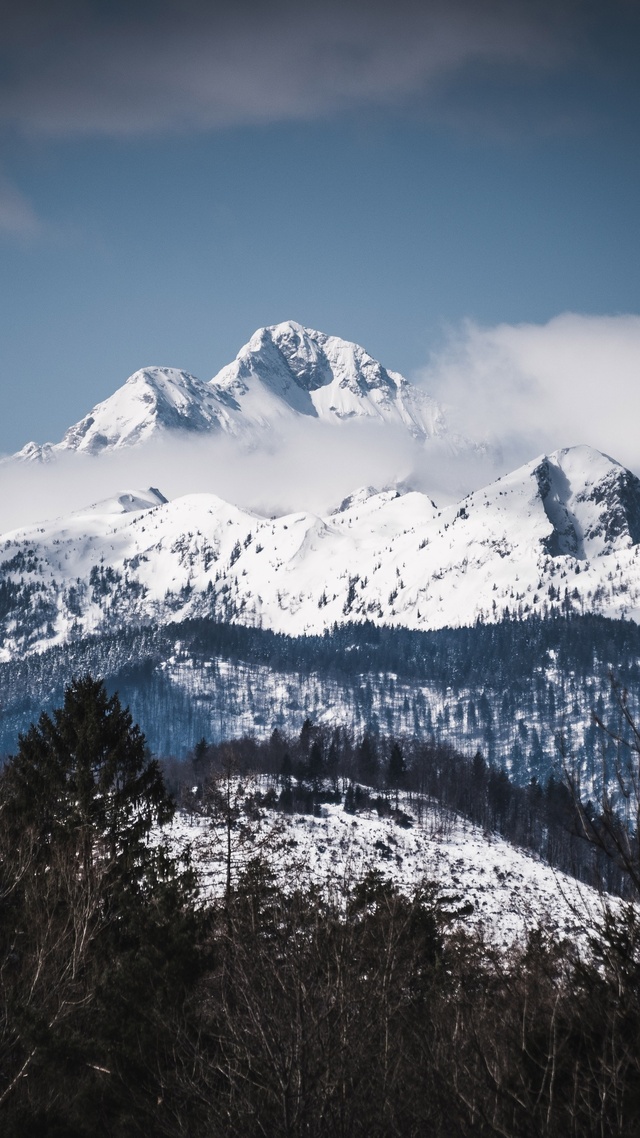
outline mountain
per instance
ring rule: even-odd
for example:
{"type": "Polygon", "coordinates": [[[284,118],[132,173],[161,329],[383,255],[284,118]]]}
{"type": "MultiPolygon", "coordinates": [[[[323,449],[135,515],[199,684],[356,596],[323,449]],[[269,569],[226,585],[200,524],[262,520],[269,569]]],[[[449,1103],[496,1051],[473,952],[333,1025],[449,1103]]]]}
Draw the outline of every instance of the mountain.
{"type": "Polygon", "coordinates": [[[323,517],[304,512],[269,519],[231,505],[210,494],[192,494],[166,503],[158,490],[135,491],[60,520],[5,534],[0,553],[0,624],[3,634],[2,658],[88,633],[204,616],[302,635],[356,620],[424,630],[500,621],[506,617],[587,612],[640,620],[640,480],[613,460],[588,447],[576,447],[537,459],[440,512],[427,496],[417,492],[364,490],[346,500],[337,512],[323,517]]]}
{"type": "Polygon", "coordinates": [[[311,416],[327,423],[364,418],[407,429],[411,435],[421,440],[446,433],[440,406],[424,392],[395,372],[388,371],[359,345],[303,327],[295,322],[287,322],[258,330],[241,350],[233,363],[223,368],[211,382],[213,388],[233,398],[242,412],[243,422],[266,427],[291,414],[311,416]]]}
{"type": "Polygon", "coordinates": [[[108,399],[98,404],[81,420],[69,428],[58,444],[28,444],[14,457],[29,461],[50,461],[58,453],[72,451],[93,454],[116,450],[145,442],[164,431],[203,432],[220,429],[230,401],[213,388],[186,372],[171,368],[152,367],[138,370],[108,399]]]}
{"type": "Polygon", "coordinates": [[[70,427],[58,444],[30,442],[13,457],[27,461],[51,461],[58,453],[72,451],[95,454],[137,445],[165,432],[208,433],[222,432],[251,443],[303,415],[329,424],[361,419],[403,429],[418,440],[447,436],[441,409],[436,402],[397,373],[388,371],[360,346],[301,326],[291,321],[258,330],[233,361],[206,383],[186,372],[168,367],[148,367],[135,372],[114,394],[94,407],[82,420],[70,427]]]}

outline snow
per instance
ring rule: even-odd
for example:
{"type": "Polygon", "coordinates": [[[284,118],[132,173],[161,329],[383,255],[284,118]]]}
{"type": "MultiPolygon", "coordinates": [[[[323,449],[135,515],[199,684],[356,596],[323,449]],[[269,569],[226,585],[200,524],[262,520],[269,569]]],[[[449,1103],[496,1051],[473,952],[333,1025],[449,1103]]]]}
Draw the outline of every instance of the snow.
{"type": "Polygon", "coordinates": [[[219,406],[214,393],[201,381],[187,373],[173,368],[152,367],[142,369],[133,374],[113,396],[99,404],[82,420],[69,429],[56,449],[93,453],[118,449],[147,441],[159,430],[207,431],[219,427],[220,414],[225,412],[219,406]]]}
{"type": "MultiPolygon", "coordinates": [[[[191,494],[167,503],[158,490],[128,491],[64,519],[3,535],[2,560],[7,567],[18,550],[30,550],[30,582],[40,584],[55,601],[58,614],[46,643],[64,641],[71,626],[89,631],[113,628],[126,612],[127,622],[170,621],[208,614],[295,635],[320,632],[336,623],[364,620],[419,629],[454,626],[567,609],[635,619],[640,609],[640,482],[616,462],[585,446],[541,457],[441,512],[424,493],[358,490],[334,513],[323,517],[303,512],[268,519],[207,494],[191,494]],[[109,566],[120,580],[95,597],[88,579],[98,566],[109,566]],[[74,614],[65,609],[66,590],[74,585],[74,614]]],[[[20,645],[7,635],[2,656],[7,660],[20,645]]],[[[9,579],[20,582],[23,570],[4,568],[9,579]]]]}
{"type": "MultiPolygon", "coordinates": [[[[320,815],[289,815],[263,809],[261,821],[256,824],[252,840],[242,845],[234,835],[232,860],[234,877],[257,851],[263,848],[283,885],[317,884],[339,896],[349,882],[353,883],[373,868],[408,892],[426,881],[440,884],[447,910],[458,914],[457,923],[481,932],[499,947],[506,949],[544,920],[558,936],[585,943],[588,931],[603,913],[604,899],[595,891],[551,867],[535,856],[519,849],[494,834],[486,833],[457,815],[440,810],[436,804],[400,798],[400,807],[413,821],[408,829],[388,819],[380,818],[375,810],[350,815],[339,805],[324,805],[320,815]]],[[[208,820],[179,813],[167,832],[174,853],[189,847],[204,896],[221,894],[224,886],[224,859],[221,835],[208,820]]]]}
{"type": "Polygon", "coordinates": [[[329,422],[362,417],[404,427],[416,438],[425,439],[446,433],[442,411],[436,402],[396,373],[387,371],[360,346],[289,321],[267,328],[260,329],[240,351],[235,361],[221,370],[211,382],[212,387],[229,392],[241,409],[246,422],[265,424],[293,411],[329,422]]]}
{"type": "Polygon", "coordinates": [[[149,487],[150,488],[124,491],[110,498],[102,500],[78,511],[74,511],[74,517],[86,517],[91,514],[103,515],[126,514],[149,509],[159,505],[166,504],[167,500],[157,488],[149,487]]]}

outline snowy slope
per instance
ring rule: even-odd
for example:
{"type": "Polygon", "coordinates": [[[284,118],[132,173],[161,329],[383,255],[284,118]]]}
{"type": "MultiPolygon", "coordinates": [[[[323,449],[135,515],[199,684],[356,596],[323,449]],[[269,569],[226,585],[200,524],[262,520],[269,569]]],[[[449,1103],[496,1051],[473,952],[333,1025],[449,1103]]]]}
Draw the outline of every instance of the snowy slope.
{"type": "MultiPolygon", "coordinates": [[[[479,929],[499,946],[506,948],[543,920],[558,934],[579,942],[603,911],[603,900],[596,892],[500,838],[431,803],[423,803],[420,812],[405,797],[400,806],[414,820],[411,828],[402,828],[389,819],[380,818],[375,810],[350,815],[341,806],[323,805],[320,815],[287,815],[264,809],[254,842],[234,848],[234,869],[237,874],[262,841],[273,851],[270,858],[282,882],[315,883],[339,896],[347,883],[357,881],[373,868],[408,892],[423,882],[434,881],[440,885],[450,913],[460,913],[459,922],[468,928],[479,929]]],[[[174,851],[190,847],[203,892],[221,893],[224,887],[224,842],[207,821],[178,813],[169,832],[174,851]]]]}
{"type": "Polygon", "coordinates": [[[58,444],[30,442],[13,457],[25,461],[51,461],[61,452],[97,454],[142,444],[165,432],[224,433],[251,444],[270,439],[270,431],[302,416],[329,423],[360,419],[405,429],[418,440],[447,435],[439,404],[395,372],[388,372],[360,346],[301,326],[291,321],[258,330],[234,360],[209,382],[204,382],[184,371],[165,367],[148,367],[135,372],[114,394],[94,407],[82,420],[70,427],[58,444]]]}
{"type": "Polygon", "coordinates": [[[84,518],[91,513],[101,516],[135,513],[160,505],[166,504],[167,500],[159,490],[153,487],[143,490],[135,490],[123,492],[115,496],[95,503],[76,512],[72,515],[84,518]]]}
{"type": "Polygon", "coordinates": [[[336,513],[323,517],[304,512],[268,519],[228,504],[212,495],[194,494],[165,503],[158,491],[135,491],[126,511],[121,497],[64,519],[4,535],[0,542],[0,586],[3,590],[3,657],[88,632],[209,615],[295,634],[320,631],[338,622],[366,620],[423,629],[499,620],[508,614],[589,611],[640,620],[640,481],[616,462],[585,446],[537,459],[442,512],[420,492],[366,491],[350,497],[336,513]]]}
{"type": "Polygon", "coordinates": [[[159,432],[168,431],[204,432],[219,429],[230,408],[230,399],[186,372],[171,368],[151,367],[136,371],[111,397],[95,406],[82,420],[69,428],[60,443],[54,445],[29,443],[15,457],[30,461],[49,461],[61,452],[70,451],[93,454],[120,449],[148,441],[159,432]]]}

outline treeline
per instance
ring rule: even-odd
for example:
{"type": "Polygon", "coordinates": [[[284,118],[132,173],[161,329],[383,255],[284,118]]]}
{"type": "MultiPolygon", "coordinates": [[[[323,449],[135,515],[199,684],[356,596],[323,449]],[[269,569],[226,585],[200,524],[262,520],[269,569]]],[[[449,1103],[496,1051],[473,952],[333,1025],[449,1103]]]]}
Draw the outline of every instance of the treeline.
{"type": "MultiPolygon", "coordinates": [[[[359,738],[343,727],[328,729],[306,720],[298,736],[288,736],[276,730],[265,741],[251,737],[210,745],[203,737],[184,762],[164,761],[163,767],[169,787],[185,810],[207,814],[207,791],[225,776],[253,773],[267,776],[264,798],[268,806],[290,813],[319,813],[323,803],[342,803],[347,812],[373,811],[384,817],[392,815],[399,824],[412,824],[399,807],[399,792],[419,821],[426,812],[439,817],[443,829],[459,814],[490,833],[497,833],[514,845],[535,853],[554,867],[593,887],[623,896],[628,888],[628,875],[596,843],[585,840],[582,816],[566,780],[550,777],[545,785],[532,778],[526,787],[515,783],[504,770],[487,763],[479,751],[472,759],[445,745],[414,739],[381,737],[366,733],[359,738]]],[[[598,804],[585,803],[594,828],[598,826],[598,804]]]]}
{"type": "Polygon", "coordinates": [[[592,614],[566,616],[557,614],[546,618],[506,619],[497,623],[424,631],[366,623],[335,625],[321,635],[294,637],[235,624],[222,625],[206,619],[183,622],[173,631],[183,650],[195,656],[221,654],[231,659],[268,664],[276,670],[318,671],[338,677],[350,677],[383,669],[409,680],[425,679],[444,687],[460,688],[483,685],[500,690],[517,682],[530,682],[533,667],[554,666],[560,675],[573,673],[580,679],[588,678],[599,666],[609,671],[614,665],[623,669],[625,682],[634,683],[640,681],[640,627],[631,621],[611,620],[592,614]]]}
{"type": "MultiPolygon", "coordinates": [[[[634,906],[606,912],[582,955],[541,928],[506,957],[452,924],[445,900],[434,884],[422,883],[407,897],[377,873],[346,883],[338,895],[297,882],[279,883],[265,858],[254,858],[216,899],[198,898],[190,868],[173,859],[157,836],[173,810],[160,772],[126,710],[96,682],[87,677],[68,688],[63,706],[31,728],[0,775],[0,1130],[8,1138],[131,1138],[135,1136],[255,1138],[490,1138],[589,1138],[597,1133],[626,1138],[640,1128],[640,927],[634,906]]],[[[310,729],[288,754],[292,765],[317,761],[318,736],[310,729]]],[[[376,750],[381,772],[400,780],[403,762],[392,744],[388,755],[376,750]]],[[[193,758],[205,764],[214,757],[206,748],[193,758]]]]}
{"type": "Polygon", "coordinates": [[[66,644],[0,666],[0,686],[10,686],[13,675],[24,691],[43,669],[63,683],[93,660],[105,676],[130,666],[152,668],[169,656],[203,660],[219,657],[234,662],[265,664],[277,671],[319,672],[338,678],[350,678],[377,671],[390,671],[402,679],[430,681],[443,687],[462,688],[482,685],[501,690],[515,683],[528,683],[535,668],[553,667],[559,675],[574,674],[580,682],[599,670],[619,669],[621,681],[630,685],[640,682],[640,627],[634,621],[614,620],[593,614],[551,615],[545,618],[533,616],[465,627],[420,631],[365,622],[336,625],[319,635],[291,636],[266,629],[202,618],[158,626],[120,627],[111,634],[73,638],[66,644]]]}

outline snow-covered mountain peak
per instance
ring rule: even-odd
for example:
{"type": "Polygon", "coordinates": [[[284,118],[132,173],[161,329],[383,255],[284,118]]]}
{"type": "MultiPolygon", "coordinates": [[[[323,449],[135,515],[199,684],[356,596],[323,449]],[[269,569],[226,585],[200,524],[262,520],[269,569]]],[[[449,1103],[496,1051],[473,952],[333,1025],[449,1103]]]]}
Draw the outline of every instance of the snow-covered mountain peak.
{"type": "Polygon", "coordinates": [[[441,408],[432,398],[398,374],[387,370],[361,346],[290,321],[258,330],[241,350],[234,362],[223,368],[211,382],[212,387],[233,397],[240,406],[246,419],[258,423],[292,413],[315,417],[330,423],[359,418],[405,427],[415,438],[424,439],[446,433],[441,408]]]}
{"type": "Polygon", "coordinates": [[[405,430],[418,440],[448,437],[441,409],[427,393],[381,365],[360,346],[289,321],[257,330],[233,361],[206,383],[184,370],[166,367],[145,367],[132,374],[123,385],[70,428],[58,444],[28,442],[13,458],[21,461],[48,462],[62,452],[79,452],[93,455],[142,444],[162,433],[225,433],[252,447],[277,436],[281,428],[303,417],[337,425],[347,420],[372,422],[405,430]]]}
{"type": "Polygon", "coordinates": [[[385,534],[396,534],[408,530],[412,530],[436,517],[438,511],[436,506],[428,496],[418,491],[400,486],[392,486],[379,491],[371,487],[363,487],[347,497],[327,520],[340,529],[355,527],[364,535],[368,530],[379,539],[385,534]]]}
{"type": "MultiPolygon", "coordinates": [[[[334,515],[339,514],[368,502],[371,498],[379,496],[382,492],[372,486],[365,486],[359,488],[351,494],[344,498],[336,509],[330,512],[334,515]]],[[[394,498],[399,496],[399,491],[395,490],[393,491],[383,491],[387,498],[391,497],[394,498]]]]}
{"type": "Polygon", "coordinates": [[[332,375],[323,351],[324,345],[329,338],[322,333],[306,328],[294,321],[287,321],[271,327],[265,327],[257,330],[246,345],[242,348],[237,358],[247,360],[249,368],[259,358],[267,361],[270,357],[278,363],[284,361],[299,386],[306,391],[313,391],[331,381],[332,375]]]}
{"type": "Polygon", "coordinates": [[[562,468],[569,478],[574,472],[580,480],[595,483],[610,472],[613,467],[619,470],[625,469],[619,462],[606,454],[587,444],[580,444],[559,449],[549,456],[558,466],[562,468]]]}
{"type": "Polygon", "coordinates": [[[51,443],[39,444],[32,440],[26,444],[14,455],[7,459],[2,459],[3,462],[15,460],[22,462],[26,462],[45,463],[51,461],[54,456],[54,449],[51,443]]]}
{"type": "Polygon", "coordinates": [[[206,431],[218,425],[217,401],[209,386],[188,373],[179,369],[160,367],[149,367],[138,370],[108,399],[96,405],[88,415],[68,430],[59,445],[60,449],[94,453],[117,449],[148,440],[159,430],[206,431]]]}
{"type": "Polygon", "coordinates": [[[569,554],[581,560],[610,551],[616,545],[634,546],[640,543],[640,480],[615,460],[591,447],[582,445],[559,450],[530,464],[536,479],[546,514],[554,529],[546,545],[551,554],[569,554]]]}

